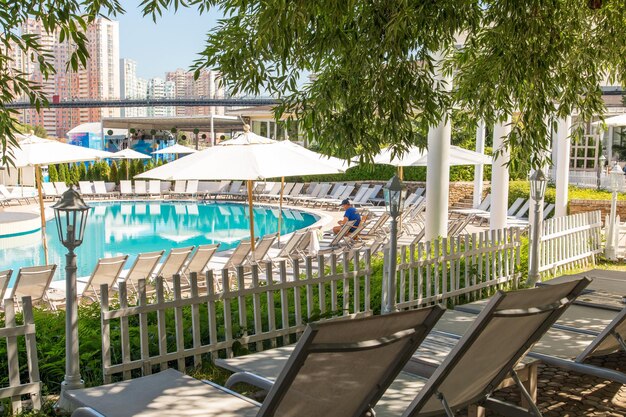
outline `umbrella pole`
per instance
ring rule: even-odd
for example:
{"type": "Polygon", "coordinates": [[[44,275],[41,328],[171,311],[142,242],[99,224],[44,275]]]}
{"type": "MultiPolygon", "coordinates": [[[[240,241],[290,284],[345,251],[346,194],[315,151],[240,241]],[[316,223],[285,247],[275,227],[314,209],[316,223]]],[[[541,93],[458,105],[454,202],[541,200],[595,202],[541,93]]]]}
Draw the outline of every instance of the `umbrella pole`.
{"type": "Polygon", "coordinates": [[[284,177],[281,177],[281,181],[280,196],[279,204],[278,225],[278,246],[280,247],[281,228],[282,218],[283,195],[284,183],[284,177]]]}
{"type": "Polygon", "coordinates": [[[255,247],[254,224],[253,203],[253,193],[252,180],[248,180],[247,183],[248,194],[249,210],[249,220],[250,230],[251,252],[252,250],[254,253],[255,247]]]}
{"type": "Polygon", "coordinates": [[[402,166],[398,166],[397,170],[398,172],[398,176],[401,181],[404,179],[403,176],[403,168],[402,166]]]}
{"type": "Polygon", "coordinates": [[[127,177],[126,175],[126,180],[129,180],[129,160],[126,160],[127,164],[126,167],[126,171],[127,177]]]}
{"type": "Polygon", "coordinates": [[[42,174],[40,165],[35,165],[35,174],[38,193],[40,211],[42,240],[44,252],[45,264],[48,265],[48,251],[46,235],[46,225],[44,204],[43,200],[42,185],[42,174]]]}

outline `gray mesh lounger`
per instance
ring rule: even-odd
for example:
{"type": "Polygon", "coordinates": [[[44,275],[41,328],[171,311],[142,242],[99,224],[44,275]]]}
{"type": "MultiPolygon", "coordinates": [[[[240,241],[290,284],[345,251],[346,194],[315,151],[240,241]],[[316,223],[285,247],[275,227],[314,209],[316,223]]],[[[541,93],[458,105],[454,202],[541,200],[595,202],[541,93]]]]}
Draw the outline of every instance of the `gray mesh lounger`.
{"type": "Polygon", "coordinates": [[[87,389],[68,391],[66,395],[72,406],[91,408],[78,410],[72,415],[77,416],[184,416],[233,417],[237,416],[362,417],[373,415],[371,410],[389,386],[397,383],[396,377],[443,312],[439,306],[389,315],[347,320],[335,320],[310,324],[304,331],[297,345],[270,389],[265,401],[261,405],[214,384],[203,383],[171,369],[142,378],[87,389]],[[354,366],[355,363],[367,363],[369,366],[354,366]]]}
{"type": "MultiPolygon", "coordinates": [[[[471,404],[487,402],[492,408],[513,410],[530,416],[532,412],[510,404],[502,403],[487,397],[511,372],[514,380],[519,381],[514,369],[525,353],[545,332],[589,282],[582,280],[549,289],[536,289],[504,293],[500,292],[495,295],[480,316],[474,316],[464,324],[465,335],[452,341],[453,347],[442,354],[441,364],[428,374],[429,380],[402,372],[375,408],[377,417],[408,416],[454,416],[453,411],[471,404]]],[[[284,358],[290,346],[236,358],[216,361],[217,365],[231,370],[244,369],[254,369],[273,380],[286,362],[284,358]]],[[[227,386],[240,381],[253,382],[248,373],[241,376],[234,375],[227,381],[227,386]]],[[[411,360],[421,360],[422,346],[431,340],[430,334],[411,360]]],[[[529,403],[533,402],[528,392],[520,388],[529,403]]]]}

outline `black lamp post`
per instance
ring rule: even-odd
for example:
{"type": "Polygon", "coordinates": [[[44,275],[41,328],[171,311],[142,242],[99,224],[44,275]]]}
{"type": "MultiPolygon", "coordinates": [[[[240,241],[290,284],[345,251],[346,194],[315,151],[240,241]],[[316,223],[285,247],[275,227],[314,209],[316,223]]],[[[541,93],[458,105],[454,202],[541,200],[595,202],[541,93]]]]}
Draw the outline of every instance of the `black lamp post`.
{"type": "Polygon", "coordinates": [[[384,194],[387,210],[391,218],[390,248],[389,255],[387,277],[387,297],[384,310],[384,313],[391,313],[397,310],[395,303],[396,295],[396,273],[397,251],[397,230],[398,220],[403,210],[403,206],[406,192],[404,186],[398,177],[394,175],[384,188],[384,194]]]}
{"type": "Polygon", "coordinates": [[[90,208],[84,201],[78,192],[70,187],[52,207],[54,210],[56,223],[60,241],[68,250],[66,258],[66,372],[61,387],[61,395],[59,400],[58,407],[67,411],[71,411],[64,393],[70,390],[83,388],[84,384],[81,378],[79,361],[78,324],[78,308],[76,282],[76,275],[77,271],[75,249],[82,244],[88,213],[90,208]]]}
{"type": "Polygon", "coordinates": [[[547,184],[547,178],[541,169],[537,169],[530,177],[530,190],[531,198],[534,202],[534,216],[531,234],[531,248],[529,272],[527,283],[534,285],[539,279],[539,255],[541,232],[542,215],[543,201],[547,184]]]}

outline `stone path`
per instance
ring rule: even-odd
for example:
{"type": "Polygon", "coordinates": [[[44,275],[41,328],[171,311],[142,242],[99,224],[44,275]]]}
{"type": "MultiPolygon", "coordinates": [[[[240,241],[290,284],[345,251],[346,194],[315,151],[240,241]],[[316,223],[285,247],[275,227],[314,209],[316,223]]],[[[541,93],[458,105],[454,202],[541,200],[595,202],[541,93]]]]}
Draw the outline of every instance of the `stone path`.
{"type": "MultiPolygon", "coordinates": [[[[576,417],[581,416],[614,417],[626,417],[626,386],[616,383],[540,364],[538,383],[538,405],[544,417],[576,417]]],[[[589,361],[590,364],[599,365],[626,372],[626,353],[622,352],[602,358],[595,358],[589,361]]],[[[519,394],[515,387],[498,392],[496,397],[519,404],[519,394]]],[[[487,416],[497,417],[501,415],[488,410],[487,416]]],[[[464,417],[468,414],[460,414],[464,417]]]]}

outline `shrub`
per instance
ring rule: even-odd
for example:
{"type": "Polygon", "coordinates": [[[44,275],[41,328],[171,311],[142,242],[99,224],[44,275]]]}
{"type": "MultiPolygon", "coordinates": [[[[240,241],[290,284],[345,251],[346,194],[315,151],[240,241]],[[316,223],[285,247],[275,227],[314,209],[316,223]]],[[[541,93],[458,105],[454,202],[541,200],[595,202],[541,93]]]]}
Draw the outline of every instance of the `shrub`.
{"type": "Polygon", "coordinates": [[[116,183],[118,183],[120,178],[119,177],[118,167],[116,162],[114,161],[113,161],[110,166],[108,181],[116,183]]]}
{"type": "Polygon", "coordinates": [[[55,182],[59,181],[59,176],[56,165],[49,165],[48,168],[49,181],[51,182],[55,182]]]}

